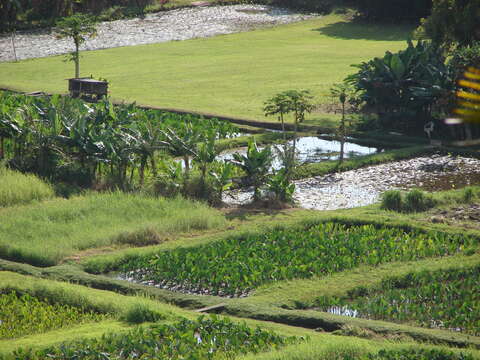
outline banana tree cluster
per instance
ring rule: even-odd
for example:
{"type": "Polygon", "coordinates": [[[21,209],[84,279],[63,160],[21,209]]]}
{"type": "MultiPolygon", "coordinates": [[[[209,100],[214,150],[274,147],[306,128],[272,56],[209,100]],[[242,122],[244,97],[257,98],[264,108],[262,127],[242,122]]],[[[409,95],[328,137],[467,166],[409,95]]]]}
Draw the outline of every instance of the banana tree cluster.
{"type": "MultiPolygon", "coordinates": [[[[52,180],[79,182],[79,178],[85,179],[81,185],[90,185],[96,180],[108,178],[121,189],[129,189],[134,182],[143,186],[147,170],[155,178],[158,174],[158,159],[161,153],[187,158],[195,156],[200,159],[197,142],[207,144],[204,139],[214,139],[230,136],[238,131],[235,127],[217,120],[142,109],[133,104],[127,105],[113,105],[108,99],[95,104],[86,103],[78,99],[57,96],[47,97],[29,97],[0,91],[0,157],[8,162],[10,166],[22,171],[34,172],[52,180]]],[[[202,155],[201,163],[210,159],[202,155]]],[[[185,164],[188,169],[189,160],[185,164]]]]}
{"type": "Polygon", "coordinates": [[[402,119],[404,123],[399,125],[407,129],[409,120],[415,121],[419,118],[430,119],[435,103],[449,96],[451,92],[453,83],[448,68],[445,64],[445,59],[439,50],[427,43],[420,41],[415,46],[410,40],[406,49],[395,53],[387,52],[383,58],[376,58],[358,65],[353,65],[360,70],[347,78],[346,82],[354,86],[359,93],[363,101],[376,112],[402,119]]]}

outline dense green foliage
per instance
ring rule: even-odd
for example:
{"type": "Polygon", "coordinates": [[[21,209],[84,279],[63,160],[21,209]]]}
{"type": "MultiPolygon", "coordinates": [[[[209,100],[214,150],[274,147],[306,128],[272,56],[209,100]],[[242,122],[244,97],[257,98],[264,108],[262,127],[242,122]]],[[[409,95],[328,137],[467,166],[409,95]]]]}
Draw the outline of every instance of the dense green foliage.
{"type": "Polygon", "coordinates": [[[378,229],[370,225],[349,227],[334,223],[327,223],[304,228],[279,229],[260,234],[234,237],[197,247],[183,248],[162,252],[152,257],[132,259],[122,267],[124,272],[132,271],[127,275],[140,280],[148,280],[167,288],[186,291],[233,296],[241,296],[263,284],[281,280],[300,278],[308,278],[354,268],[362,264],[375,265],[391,261],[404,261],[427,257],[441,256],[456,253],[476,240],[459,236],[452,236],[441,233],[406,232],[395,228],[384,228],[378,229]]]}
{"type": "Polygon", "coordinates": [[[422,131],[424,122],[431,119],[435,104],[448,97],[453,85],[448,68],[445,64],[445,59],[437,49],[425,42],[419,42],[416,46],[409,40],[407,49],[395,53],[387,52],[383,58],[376,58],[356,66],[360,70],[346,79],[348,83],[353,85],[359,93],[360,97],[371,110],[381,115],[383,127],[391,129],[395,128],[402,131],[407,131],[414,129],[422,131]]]}
{"type": "Polygon", "coordinates": [[[40,300],[27,294],[19,296],[14,292],[0,294],[0,339],[15,338],[31,334],[45,332],[49,330],[61,328],[88,322],[100,321],[105,319],[107,315],[100,314],[67,305],[53,304],[40,300]]]}
{"type": "Polygon", "coordinates": [[[368,360],[474,360],[473,356],[467,354],[461,353],[455,353],[451,351],[446,350],[432,349],[412,349],[390,350],[382,350],[375,354],[369,354],[363,359],[368,360]]]}
{"type": "Polygon", "coordinates": [[[47,97],[31,97],[4,92],[0,92],[0,152],[10,167],[23,171],[33,172],[57,181],[73,182],[79,185],[90,185],[94,182],[105,182],[110,185],[122,188],[132,187],[135,182],[142,183],[146,169],[149,168],[151,174],[156,175],[157,169],[156,159],[161,150],[166,151],[171,150],[165,135],[167,130],[173,132],[183,140],[191,131],[196,134],[195,140],[200,142],[207,137],[224,138],[239,131],[227,122],[190,115],[181,115],[153,110],[144,110],[133,104],[115,106],[107,99],[95,104],[89,104],[77,99],[57,96],[47,97]]]}
{"type": "Polygon", "coordinates": [[[58,199],[47,202],[25,206],[2,209],[2,225],[0,229],[0,258],[29,263],[38,266],[49,266],[57,263],[65,257],[87,249],[105,246],[123,245],[138,246],[157,244],[179,233],[218,227],[225,225],[225,219],[220,213],[204,204],[179,198],[171,199],[157,198],[116,192],[74,197],[68,200],[58,199]]]}
{"type": "Polygon", "coordinates": [[[51,25],[59,18],[69,16],[80,13],[87,13],[99,15],[99,18],[103,20],[112,20],[128,16],[141,14],[146,6],[153,2],[167,3],[170,0],[161,0],[157,1],[149,0],[5,0],[0,2],[0,31],[7,31],[16,28],[26,28],[38,25],[43,26],[51,25]]]}
{"type": "Polygon", "coordinates": [[[18,360],[43,360],[47,358],[60,358],[64,360],[72,360],[115,359],[119,358],[126,359],[210,359],[225,358],[230,359],[239,354],[256,353],[268,350],[272,346],[277,347],[297,342],[298,338],[281,336],[259,328],[253,329],[244,324],[234,323],[228,319],[199,317],[196,321],[183,320],[172,325],[153,325],[149,327],[139,327],[127,333],[105,335],[101,338],[68,343],[42,350],[19,350],[10,358],[18,360]]]}
{"type": "Polygon", "coordinates": [[[432,40],[435,45],[448,49],[457,45],[464,46],[472,44],[475,40],[480,40],[480,32],[478,28],[478,19],[480,15],[480,0],[433,0],[433,6],[431,15],[424,20],[417,32],[422,36],[432,40]]]}
{"type": "Polygon", "coordinates": [[[417,22],[422,18],[430,14],[432,4],[432,0],[392,0],[388,1],[380,0],[350,0],[349,3],[359,10],[360,14],[364,17],[370,20],[381,21],[408,21],[417,22]]]}
{"type": "Polygon", "coordinates": [[[463,73],[467,68],[471,66],[480,67],[480,41],[476,41],[469,45],[463,47],[459,47],[452,51],[450,55],[449,63],[448,63],[451,68],[454,75],[454,78],[458,80],[463,73]]]}
{"type": "Polygon", "coordinates": [[[480,265],[472,268],[443,270],[433,272],[427,271],[416,273],[411,273],[405,276],[388,278],[383,280],[380,285],[370,288],[361,287],[351,290],[345,298],[320,297],[314,303],[323,310],[328,310],[334,307],[338,309],[348,309],[357,312],[357,316],[369,318],[400,322],[414,322],[425,327],[438,327],[459,330],[478,336],[480,332],[480,265]]]}
{"type": "Polygon", "coordinates": [[[52,186],[33,175],[28,174],[24,174],[4,168],[0,166],[0,207],[3,207],[22,204],[27,204],[35,201],[39,201],[51,198],[55,195],[52,186]]]}

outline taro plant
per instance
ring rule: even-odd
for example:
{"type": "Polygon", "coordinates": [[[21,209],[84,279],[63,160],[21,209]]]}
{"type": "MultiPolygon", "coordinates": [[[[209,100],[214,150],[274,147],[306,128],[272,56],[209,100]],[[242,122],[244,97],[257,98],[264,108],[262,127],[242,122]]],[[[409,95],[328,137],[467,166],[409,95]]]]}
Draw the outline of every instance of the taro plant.
{"type": "Polygon", "coordinates": [[[327,311],[333,307],[340,308],[345,307],[356,312],[356,317],[399,322],[414,322],[423,327],[444,328],[454,328],[473,335],[480,334],[478,323],[480,312],[480,284],[478,280],[480,273],[480,266],[477,265],[473,267],[444,269],[446,270],[412,272],[402,276],[394,276],[385,278],[377,285],[369,287],[357,287],[350,290],[346,296],[340,298],[324,296],[317,298],[313,306],[327,311]]]}
{"type": "Polygon", "coordinates": [[[397,228],[377,228],[371,225],[355,226],[349,227],[335,223],[324,223],[319,225],[291,227],[287,229],[278,228],[259,234],[245,234],[231,237],[196,247],[180,247],[170,251],[165,251],[149,256],[130,259],[121,269],[140,281],[151,281],[163,287],[183,291],[224,296],[245,296],[252,290],[261,285],[277,281],[312,277],[335,273],[363,265],[375,266],[383,263],[397,261],[410,261],[421,258],[451,255],[478,244],[478,239],[457,235],[434,232],[425,233],[418,231],[407,232],[397,228]]]}
{"type": "Polygon", "coordinates": [[[246,155],[234,153],[232,163],[240,168],[246,175],[248,181],[253,185],[254,193],[254,201],[257,201],[261,199],[260,188],[266,181],[272,161],[271,147],[266,147],[260,151],[256,143],[254,140],[249,142],[246,155]]]}
{"type": "Polygon", "coordinates": [[[16,360],[42,360],[50,358],[68,360],[111,359],[169,359],[173,360],[188,359],[232,359],[241,354],[252,353],[256,354],[267,350],[273,347],[280,347],[300,342],[303,338],[282,336],[260,328],[250,328],[244,323],[235,323],[227,318],[213,316],[209,318],[203,316],[194,321],[183,319],[172,324],[157,324],[137,327],[127,332],[107,334],[101,337],[82,340],[52,346],[39,350],[31,350],[19,349],[12,354],[16,360]]]}

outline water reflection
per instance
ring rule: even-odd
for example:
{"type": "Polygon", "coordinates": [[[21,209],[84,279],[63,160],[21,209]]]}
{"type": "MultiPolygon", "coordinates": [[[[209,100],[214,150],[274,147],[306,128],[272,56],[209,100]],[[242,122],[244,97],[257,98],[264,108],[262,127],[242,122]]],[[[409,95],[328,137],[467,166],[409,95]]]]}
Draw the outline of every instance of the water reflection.
{"type": "MultiPolygon", "coordinates": [[[[296,150],[297,148],[297,159],[300,164],[309,163],[315,163],[330,160],[338,160],[340,155],[339,151],[341,145],[339,141],[331,140],[327,140],[312,136],[310,137],[304,137],[297,139],[296,150]]],[[[344,158],[350,158],[356,156],[368,155],[382,151],[382,150],[376,148],[363,146],[350,142],[346,142],[344,148],[344,158]]],[[[247,150],[243,148],[225,152],[218,156],[218,160],[233,160],[233,153],[245,154],[247,150]]],[[[281,162],[274,150],[273,153],[274,159],[271,167],[276,170],[280,169],[282,166],[281,162]]],[[[287,142],[291,145],[293,144],[293,140],[287,142]]],[[[282,145],[274,145],[278,147],[282,145]]]]}

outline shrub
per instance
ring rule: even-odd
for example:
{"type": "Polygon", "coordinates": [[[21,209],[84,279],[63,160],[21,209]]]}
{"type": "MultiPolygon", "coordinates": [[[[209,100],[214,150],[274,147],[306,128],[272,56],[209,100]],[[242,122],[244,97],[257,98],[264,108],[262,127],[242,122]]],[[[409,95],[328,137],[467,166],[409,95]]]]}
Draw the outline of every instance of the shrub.
{"type": "Polygon", "coordinates": [[[381,124],[386,128],[393,128],[403,131],[419,130],[423,128],[423,123],[419,119],[431,120],[434,106],[450,96],[450,91],[453,87],[453,83],[443,57],[439,50],[425,42],[419,42],[415,45],[409,40],[407,48],[396,53],[386,52],[383,58],[376,58],[358,65],[353,65],[360,71],[347,77],[345,81],[353,86],[359,92],[361,100],[375,113],[379,114],[385,119],[391,119],[381,124]]]}
{"type": "Polygon", "coordinates": [[[401,192],[397,190],[390,190],[383,193],[382,197],[381,208],[386,210],[390,210],[399,212],[402,210],[403,206],[403,201],[401,192]]]}
{"type": "Polygon", "coordinates": [[[409,212],[421,212],[429,209],[434,206],[434,201],[432,197],[425,195],[425,193],[417,189],[413,189],[405,195],[404,206],[404,211],[409,212]]]}
{"type": "Polygon", "coordinates": [[[476,40],[480,40],[480,34],[478,31],[478,18],[480,14],[480,0],[433,0],[433,5],[431,15],[427,18],[422,20],[422,24],[417,30],[417,34],[433,41],[435,45],[447,48],[455,47],[458,44],[462,46],[471,44],[476,40]]]}
{"type": "Polygon", "coordinates": [[[451,57],[448,64],[453,74],[455,79],[459,79],[460,77],[467,68],[471,66],[480,66],[480,41],[476,41],[470,45],[462,47],[459,47],[453,51],[452,51],[450,55],[451,57]]]}
{"type": "Polygon", "coordinates": [[[156,322],[160,320],[165,319],[165,316],[158,312],[150,309],[146,304],[136,303],[128,309],[122,317],[123,321],[133,324],[140,324],[146,322],[156,322]]]}
{"type": "Polygon", "coordinates": [[[426,194],[420,190],[414,189],[409,192],[403,196],[401,192],[397,190],[390,190],[383,193],[381,203],[381,208],[385,210],[390,210],[400,212],[420,212],[425,211],[434,206],[436,202],[431,196],[426,194]]]}

